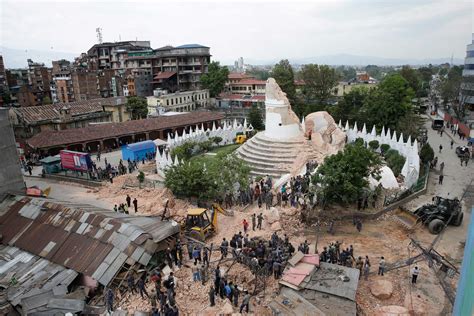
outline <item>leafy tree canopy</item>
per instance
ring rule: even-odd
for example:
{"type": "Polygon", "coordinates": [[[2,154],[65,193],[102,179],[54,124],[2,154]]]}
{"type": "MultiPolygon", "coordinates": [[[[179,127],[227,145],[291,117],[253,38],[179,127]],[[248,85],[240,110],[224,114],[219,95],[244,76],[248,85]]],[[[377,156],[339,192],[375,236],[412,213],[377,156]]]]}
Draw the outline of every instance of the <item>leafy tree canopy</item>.
{"type": "Polygon", "coordinates": [[[214,61],[209,64],[208,68],[208,72],[202,75],[200,80],[203,87],[209,90],[211,97],[215,97],[219,95],[224,89],[226,81],[227,81],[229,72],[228,68],[224,66],[220,66],[220,62],[214,61]]]}
{"type": "Polygon", "coordinates": [[[349,144],[341,151],[334,155],[327,157],[324,162],[318,169],[312,180],[315,185],[319,186],[318,195],[323,201],[324,204],[329,203],[341,203],[345,204],[355,202],[369,186],[368,177],[371,176],[378,177],[380,172],[381,161],[378,155],[363,146],[359,144],[349,144]]]}
{"type": "Polygon", "coordinates": [[[421,87],[421,83],[419,75],[419,73],[408,65],[404,66],[403,66],[400,72],[401,76],[407,81],[409,85],[415,93],[417,96],[420,91],[421,87]]]}
{"type": "Polygon", "coordinates": [[[291,65],[287,59],[283,59],[279,63],[275,65],[271,72],[271,75],[276,81],[282,90],[284,92],[285,92],[291,104],[295,101],[296,94],[296,90],[294,82],[295,78],[293,69],[291,65]]]}
{"type": "Polygon", "coordinates": [[[301,76],[305,83],[304,87],[303,92],[307,99],[314,100],[322,104],[326,104],[328,100],[332,94],[332,91],[337,84],[339,79],[339,77],[334,68],[332,68],[326,65],[308,64],[302,67],[301,72],[301,76]]]}
{"type": "Polygon", "coordinates": [[[434,159],[434,152],[432,148],[429,144],[430,143],[426,143],[421,147],[420,154],[420,158],[424,165],[430,162],[434,159]]]}
{"type": "Polygon", "coordinates": [[[180,197],[197,197],[200,199],[212,199],[223,198],[227,192],[232,191],[238,186],[245,187],[249,185],[249,175],[250,169],[243,160],[239,159],[236,155],[231,154],[220,153],[207,165],[200,161],[192,161],[168,168],[165,172],[166,177],[165,186],[171,190],[176,195],[180,197]]]}
{"type": "Polygon", "coordinates": [[[147,117],[148,113],[148,108],[146,99],[142,97],[134,96],[132,96],[127,98],[126,108],[127,110],[130,114],[131,115],[131,119],[134,120],[143,119],[147,117]]]}
{"type": "Polygon", "coordinates": [[[265,127],[264,124],[261,111],[258,107],[254,105],[250,110],[247,117],[250,125],[251,124],[256,130],[264,130],[265,127]]]}

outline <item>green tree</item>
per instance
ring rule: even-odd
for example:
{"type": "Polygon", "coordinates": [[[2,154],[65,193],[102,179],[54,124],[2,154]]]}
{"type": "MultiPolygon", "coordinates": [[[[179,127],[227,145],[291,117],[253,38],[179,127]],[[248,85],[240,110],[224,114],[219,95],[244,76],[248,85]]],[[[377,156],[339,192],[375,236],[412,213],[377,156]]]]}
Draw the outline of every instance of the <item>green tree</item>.
{"type": "Polygon", "coordinates": [[[381,152],[383,155],[389,151],[390,149],[390,145],[386,144],[381,144],[380,146],[381,152]]]}
{"type": "Polygon", "coordinates": [[[265,69],[261,69],[253,68],[254,69],[247,70],[246,73],[247,74],[255,77],[256,79],[261,80],[267,80],[270,76],[270,71],[269,71],[265,69]]]}
{"type": "Polygon", "coordinates": [[[387,164],[387,165],[392,171],[396,177],[399,175],[405,163],[406,158],[401,155],[400,155],[398,151],[393,149],[389,149],[385,155],[385,160],[387,164]]]}
{"type": "Polygon", "coordinates": [[[211,97],[216,97],[224,90],[225,84],[228,79],[229,71],[226,66],[220,66],[220,62],[214,61],[209,64],[208,68],[208,72],[202,75],[200,80],[203,87],[209,90],[211,97]]]}
{"type": "Polygon", "coordinates": [[[460,88],[462,80],[462,68],[458,66],[453,66],[447,74],[446,78],[444,78],[441,84],[441,96],[445,105],[447,105],[447,103],[456,101],[458,99],[460,92],[460,88]]]}
{"type": "Polygon", "coordinates": [[[374,151],[376,151],[379,147],[379,142],[377,140],[374,140],[370,141],[368,145],[369,145],[370,148],[374,151]]]}
{"type": "Polygon", "coordinates": [[[42,105],[45,105],[52,104],[51,98],[49,96],[45,96],[42,100],[42,105]]]}
{"type": "Polygon", "coordinates": [[[356,77],[356,71],[354,67],[348,66],[337,66],[335,70],[340,78],[345,81],[348,81],[356,77]]]}
{"type": "Polygon", "coordinates": [[[148,111],[147,102],[145,98],[136,96],[132,96],[127,98],[126,108],[127,110],[131,115],[131,119],[134,120],[143,119],[147,117],[148,113],[148,111]]]}
{"type": "Polygon", "coordinates": [[[296,94],[296,90],[294,80],[295,80],[293,68],[287,59],[284,59],[274,66],[271,72],[271,75],[276,81],[282,90],[284,92],[285,92],[291,104],[295,103],[296,94]]]}
{"type": "Polygon", "coordinates": [[[212,198],[211,193],[217,189],[212,177],[209,176],[203,163],[195,161],[191,161],[186,163],[172,166],[165,170],[165,186],[173,192],[177,196],[182,198],[187,197],[196,197],[200,199],[207,199],[212,198]]]}
{"type": "Polygon", "coordinates": [[[409,85],[418,97],[419,92],[421,88],[421,83],[418,72],[409,66],[407,64],[405,67],[404,65],[400,71],[401,76],[407,81],[409,85]]]}
{"type": "Polygon", "coordinates": [[[206,165],[201,161],[192,160],[188,163],[180,164],[166,169],[165,174],[165,186],[171,190],[176,196],[183,197],[197,197],[200,199],[206,199],[213,200],[217,198],[223,198],[227,192],[232,191],[238,186],[245,187],[249,186],[249,177],[250,169],[243,160],[239,159],[236,155],[231,154],[220,153],[206,165]]]}
{"type": "Polygon", "coordinates": [[[7,105],[8,105],[13,102],[12,101],[11,94],[8,92],[4,92],[1,96],[1,98],[6,106],[7,105]]]}
{"type": "Polygon", "coordinates": [[[408,82],[399,74],[395,73],[386,77],[379,85],[377,88],[370,91],[363,108],[359,113],[360,116],[366,119],[366,124],[371,125],[384,126],[392,130],[396,130],[401,119],[412,110],[412,106],[411,101],[414,96],[414,92],[409,86],[408,82]]]}
{"type": "Polygon", "coordinates": [[[318,196],[323,202],[323,204],[330,203],[341,203],[345,204],[355,202],[369,186],[368,177],[372,176],[376,178],[379,177],[381,162],[379,156],[370,150],[359,144],[349,144],[341,151],[334,155],[327,157],[312,178],[312,182],[319,187],[318,192],[318,196]]]}
{"type": "Polygon", "coordinates": [[[326,104],[331,95],[334,88],[338,84],[339,77],[334,68],[332,68],[326,65],[309,64],[303,66],[301,70],[301,78],[304,80],[305,84],[303,91],[303,93],[307,99],[316,101],[322,104],[326,104]]]}
{"type": "Polygon", "coordinates": [[[195,148],[197,147],[197,143],[192,141],[188,141],[186,142],[173,148],[171,152],[171,157],[179,156],[178,157],[179,160],[189,160],[195,152],[195,148]]]}
{"type": "Polygon", "coordinates": [[[264,124],[261,111],[259,107],[255,105],[253,105],[248,114],[247,118],[250,124],[257,130],[264,130],[265,127],[264,124]]]}
{"type": "Polygon", "coordinates": [[[420,159],[422,162],[422,163],[426,165],[434,159],[434,152],[432,148],[429,144],[430,143],[426,143],[421,147],[420,152],[420,159]]]}
{"type": "Polygon", "coordinates": [[[399,132],[404,134],[407,138],[409,134],[414,139],[418,137],[420,130],[420,129],[423,125],[425,121],[421,116],[417,114],[412,110],[409,110],[402,118],[401,116],[397,125],[397,129],[399,132]]]}
{"type": "Polygon", "coordinates": [[[358,87],[353,89],[344,95],[337,105],[329,108],[329,110],[336,122],[340,120],[344,122],[348,120],[351,121],[356,121],[361,119],[365,122],[365,117],[359,117],[359,113],[364,105],[369,94],[369,90],[363,87],[358,87]]]}

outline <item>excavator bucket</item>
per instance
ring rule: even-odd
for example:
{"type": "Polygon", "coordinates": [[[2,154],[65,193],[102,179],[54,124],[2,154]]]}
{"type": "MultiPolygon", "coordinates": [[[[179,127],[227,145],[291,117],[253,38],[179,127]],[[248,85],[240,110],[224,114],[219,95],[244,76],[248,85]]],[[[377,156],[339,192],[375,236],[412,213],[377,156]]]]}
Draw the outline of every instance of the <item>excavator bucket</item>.
{"type": "Polygon", "coordinates": [[[50,193],[51,189],[51,187],[47,187],[42,193],[43,193],[43,197],[48,197],[50,193]]]}
{"type": "Polygon", "coordinates": [[[228,216],[232,216],[234,215],[232,211],[225,210],[221,205],[217,203],[213,203],[212,206],[215,210],[224,215],[228,216]]]}
{"type": "Polygon", "coordinates": [[[394,213],[395,219],[408,229],[414,229],[416,225],[419,221],[420,219],[418,216],[411,212],[403,208],[398,208],[394,213]]]}

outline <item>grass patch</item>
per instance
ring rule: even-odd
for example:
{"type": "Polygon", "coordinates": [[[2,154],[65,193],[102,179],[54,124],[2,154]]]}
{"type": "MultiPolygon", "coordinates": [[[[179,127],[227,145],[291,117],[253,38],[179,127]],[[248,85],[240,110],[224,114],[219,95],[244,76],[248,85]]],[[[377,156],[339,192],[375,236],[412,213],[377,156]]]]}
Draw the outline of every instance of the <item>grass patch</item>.
{"type": "MultiPolygon", "coordinates": [[[[215,148],[207,153],[219,154],[222,153],[222,154],[227,155],[235,151],[240,145],[241,144],[230,144],[232,145],[228,145],[216,148],[215,148]]],[[[206,153],[205,153],[194,156],[190,158],[191,161],[198,161],[207,163],[213,159],[214,159],[215,155],[206,155],[206,153]]]]}

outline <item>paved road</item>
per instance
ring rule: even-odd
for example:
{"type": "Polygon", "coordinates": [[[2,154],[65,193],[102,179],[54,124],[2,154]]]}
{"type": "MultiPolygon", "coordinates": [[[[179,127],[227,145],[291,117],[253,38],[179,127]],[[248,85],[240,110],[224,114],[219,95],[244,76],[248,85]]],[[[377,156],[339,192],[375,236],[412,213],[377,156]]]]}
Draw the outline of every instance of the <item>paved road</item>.
{"type": "MultiPolygon", "coordinates": [[[[470,185],[474,177],[474,161],[471,159],[467,166],[461,166],[460,161],[455,152],[455,148],[461,145],[465,145],[466,141],[461,141],[457,136],[446,130],[441,137],[435,130],[431,129],[431,120],[427,119],[426,126],[428,130],[428,142],[433,148],[438,159],[437,169],[431,172],[427,195],[423,195],[411,202],[407,205],[410,209],[414,209],[419,206],[431,202],[431,197],[437,195],[447,198],[461,198],[466,190],[470,185]],[[445,162],[443,185],[438,185],[439,175],[439,166],[441,162],[445,162]],[[451,140],[454,140],[453,150],[449,148],[451,140]],[[439,145],[444,146],[440,154],[439,150],[439,145]]],[[[439,251],[449,254],[452,258],[461,259],[463,254],[460,243],[465,241],[469,222],[472,218],[471,214],[472,210],[472,199],[463,199],[464,220],[461,226],[457,227],[452,226],[448,226],[439,241],[436,247],[439,251]]],[[[428,235],[430,239],[434,239],[433,235],[428,235]]]]}
{"type": "Polygon", "coordinates": [[[27,186],[31,186],[35,185],[42,189],[46,189],[47,187],[51,187],[50,198],[60,201],[66,201],[74,203],[89,204],[98,207],[112,210],[113,206],[111,203],[106,201],[99,198],[87,188],[79,185],[66,183],[48,179],[49,180],[30,177],[25,177],[25,181],[27,186]]]}

